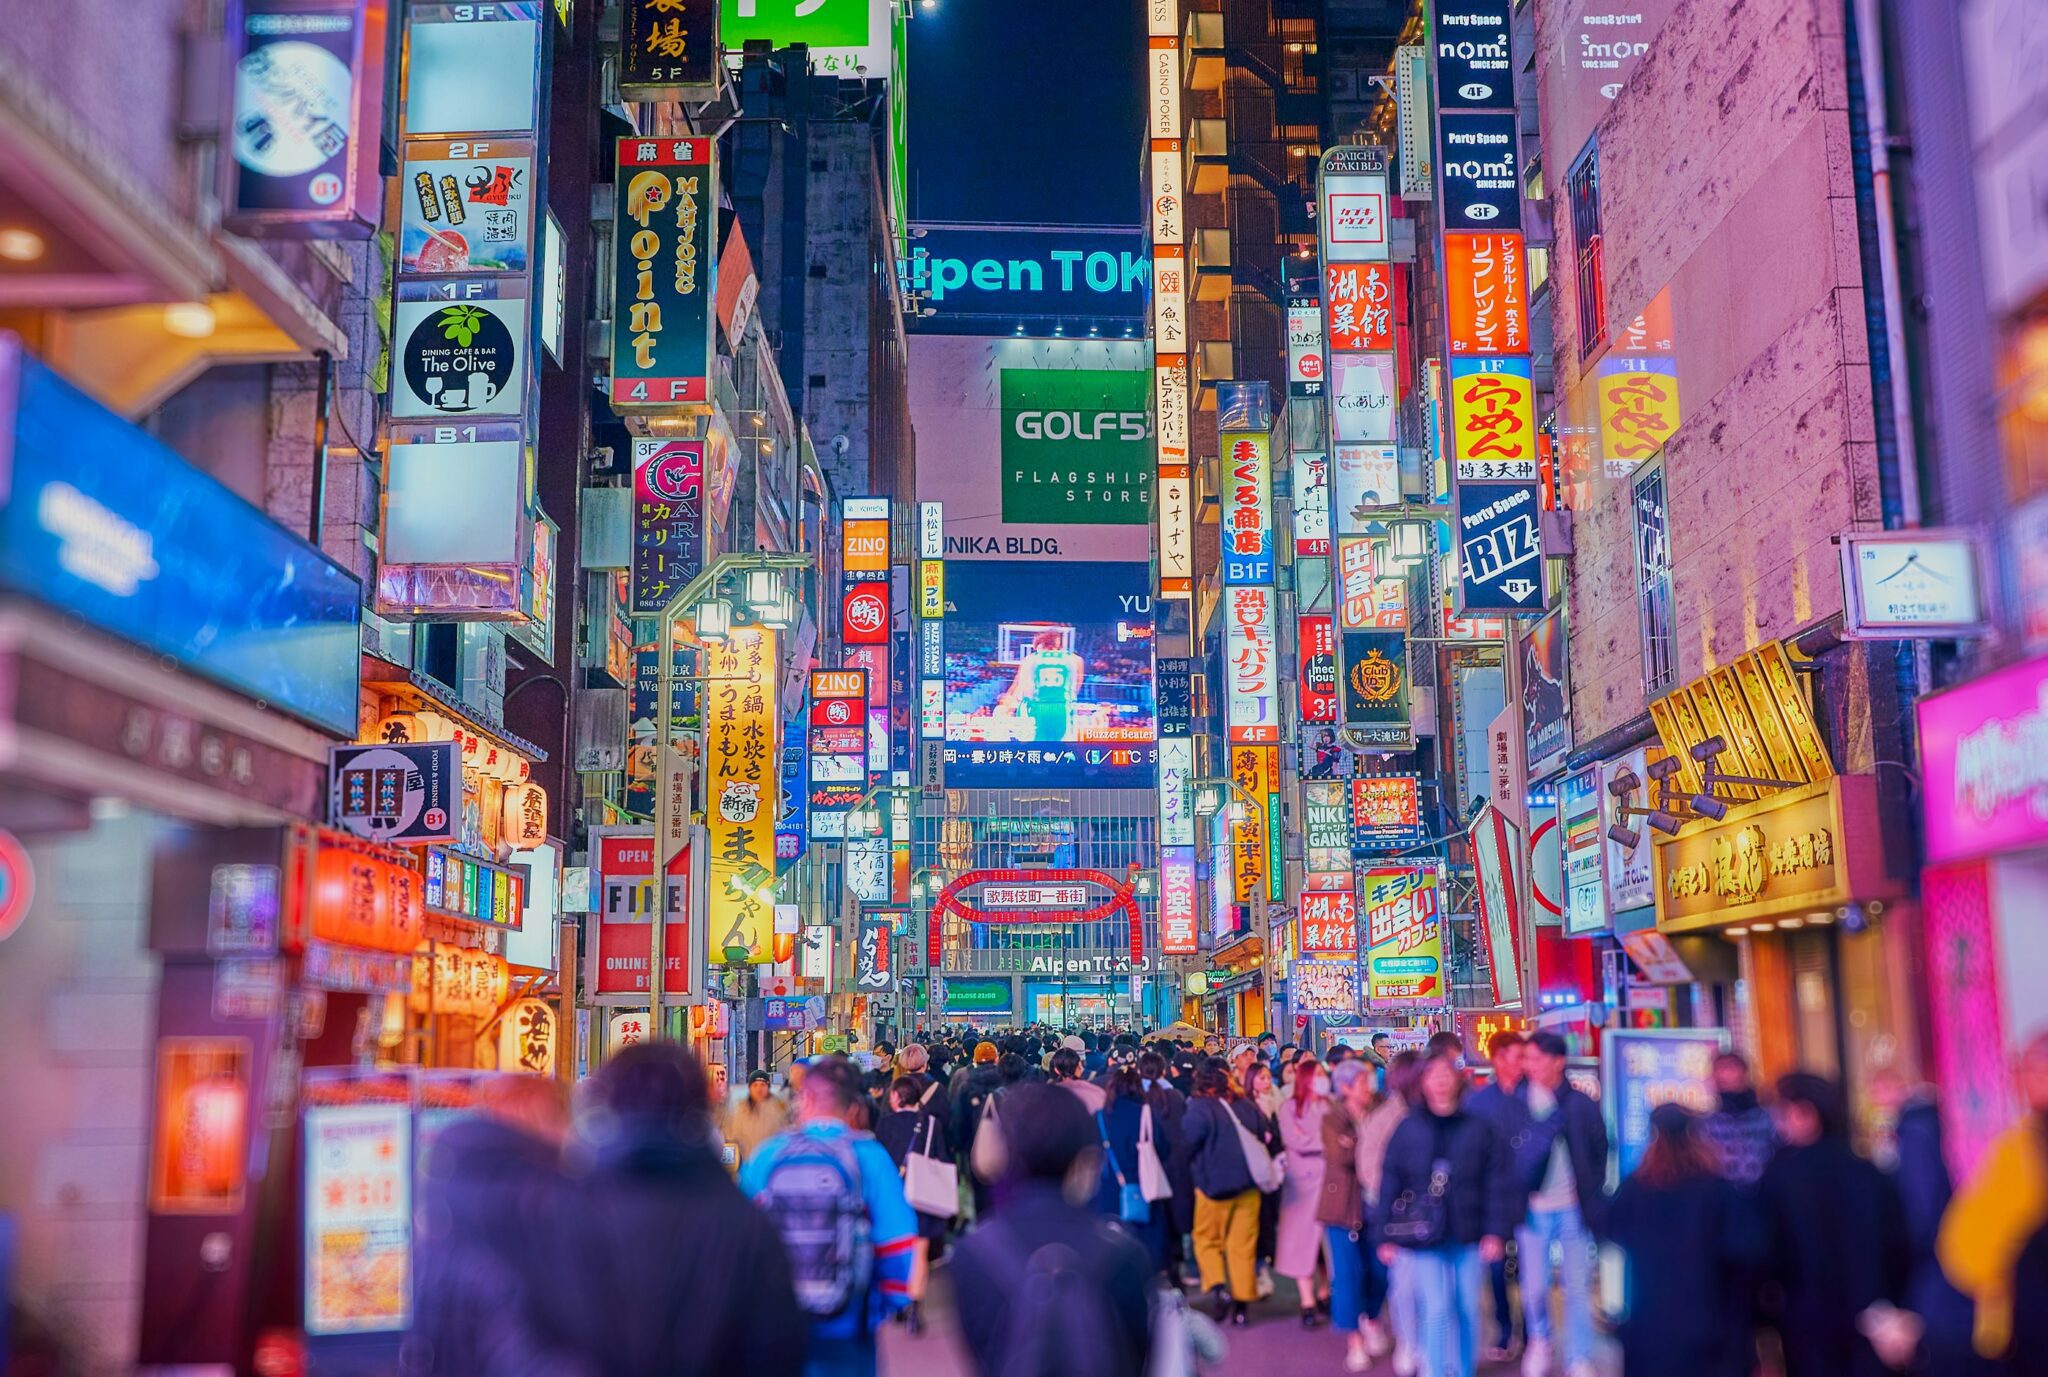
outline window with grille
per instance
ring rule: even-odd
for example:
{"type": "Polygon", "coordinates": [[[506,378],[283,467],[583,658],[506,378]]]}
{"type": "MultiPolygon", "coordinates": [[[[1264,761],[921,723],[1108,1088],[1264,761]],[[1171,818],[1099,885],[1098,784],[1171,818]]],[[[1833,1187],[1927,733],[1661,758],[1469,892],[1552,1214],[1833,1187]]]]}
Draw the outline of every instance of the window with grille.
{"type": "Polygon", "coordinates": [[[1660,461],[1639,469],[1632,483],[1643,666],[1646,691],[1655,695],[1676,685],[1675,650],[1675,616],[1664,470],[1660,461]]]}
{"type": "Polygon", "coordinates": [[[1577,319],[1580,357],[1589,356],[1605,343],[1606,309],[1600,205],[1597,144],[1590,142],[1568,173],[1568,192],[1577,294],[1577,319]]]}

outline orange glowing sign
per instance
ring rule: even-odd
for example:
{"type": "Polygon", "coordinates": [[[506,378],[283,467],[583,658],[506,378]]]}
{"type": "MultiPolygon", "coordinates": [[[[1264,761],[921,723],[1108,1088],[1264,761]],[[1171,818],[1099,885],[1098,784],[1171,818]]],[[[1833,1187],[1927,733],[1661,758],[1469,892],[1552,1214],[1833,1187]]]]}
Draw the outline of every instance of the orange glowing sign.
{"type": "Polygon", "coordinates": [[[246,1039],[171,1037],[159,1041],[156,1082],[156,1117],[150,1169],[150,1209],[161,1214],[234,1214],[241,1209],[246,1178],[247,1132],[251,1047],[246,1039]]]}
{"type": "Polygon", "coordinates": [[[1519,233],[1450,233],[1445,234],[1445,288],[1449,306],[1450,353],[1453,357],[1504,356],[1527,354],[1530,348],[1523,236],[1519,233]]]}
{"type": "Polygon", "coordinates": [[[889,522],[884,519],[845,520],[843,527],[842,562],[846,574],[866,573],[887,574],[890,562],[889,535],[889,522]]]}

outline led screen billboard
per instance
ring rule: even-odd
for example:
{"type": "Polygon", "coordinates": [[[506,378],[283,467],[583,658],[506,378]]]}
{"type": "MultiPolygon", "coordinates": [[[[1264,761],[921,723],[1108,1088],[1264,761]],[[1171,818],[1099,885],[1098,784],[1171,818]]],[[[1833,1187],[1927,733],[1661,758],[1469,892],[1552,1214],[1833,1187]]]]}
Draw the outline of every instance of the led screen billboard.
{"type": "Polygon", "coordinates": [[[1146,564],[1088,562],[1028,565],[962,561],[949,567],[945,649],[947,783],[964,787],[1030,784],[1151,787],[1157,758],[1157,723],[1153,673],[1153,619],[1146,564]]]}

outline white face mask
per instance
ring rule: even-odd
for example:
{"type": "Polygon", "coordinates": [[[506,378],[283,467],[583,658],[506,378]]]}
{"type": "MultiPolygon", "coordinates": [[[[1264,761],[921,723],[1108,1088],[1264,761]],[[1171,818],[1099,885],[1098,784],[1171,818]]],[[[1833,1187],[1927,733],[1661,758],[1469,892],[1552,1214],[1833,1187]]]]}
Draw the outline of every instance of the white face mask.
{"type": "Polygon", "coordinates": [[[1318,1074],[1314,1079],[1314,1086],[1317,1094],[1326,1097],[1331,1094],[1332,1087],[1330,1078],[1326,1075],[1318,1074]]]}

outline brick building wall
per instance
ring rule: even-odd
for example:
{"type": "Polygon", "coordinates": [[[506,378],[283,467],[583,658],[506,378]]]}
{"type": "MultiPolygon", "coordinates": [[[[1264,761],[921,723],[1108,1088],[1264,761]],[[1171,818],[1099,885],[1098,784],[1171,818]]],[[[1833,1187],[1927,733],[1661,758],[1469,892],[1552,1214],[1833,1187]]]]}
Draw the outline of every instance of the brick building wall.
{"type": "MultiPolygon", "coordinates": [[[[1833,535],[1881,520],[1840,7],[1825,0],[1765,0],[1732,10],[1714,0],[1675,4],[1595,126],[1608,339],[1665,293],[1677,370],[1681,422],[1664,446],[1675,600],[1677,682],[1692,679],[1754,646],[1840,612],[1841,592],[1833,535]]],[[[1577,514],[1576,553],[1568,572],[1573,726],[1581,742],[1624,725],[1646,709],[1634,549],[1635,526],[1625,466],[1603,465],[1598,446],[1568,459],[1565,476],[1577,514]]],[[[1582,346],[1568,173],[1585,148],[1558,146],[1569,134],[1549,108],[1544,111],[1546,190],[1557,228],[1556,365],[1562,424],[1598,435],[1597,372],[1608,345],[1582,346]]],[[[1539,14],[1539,66],[1562,71],[1566,6],[1539,14]]]]}

